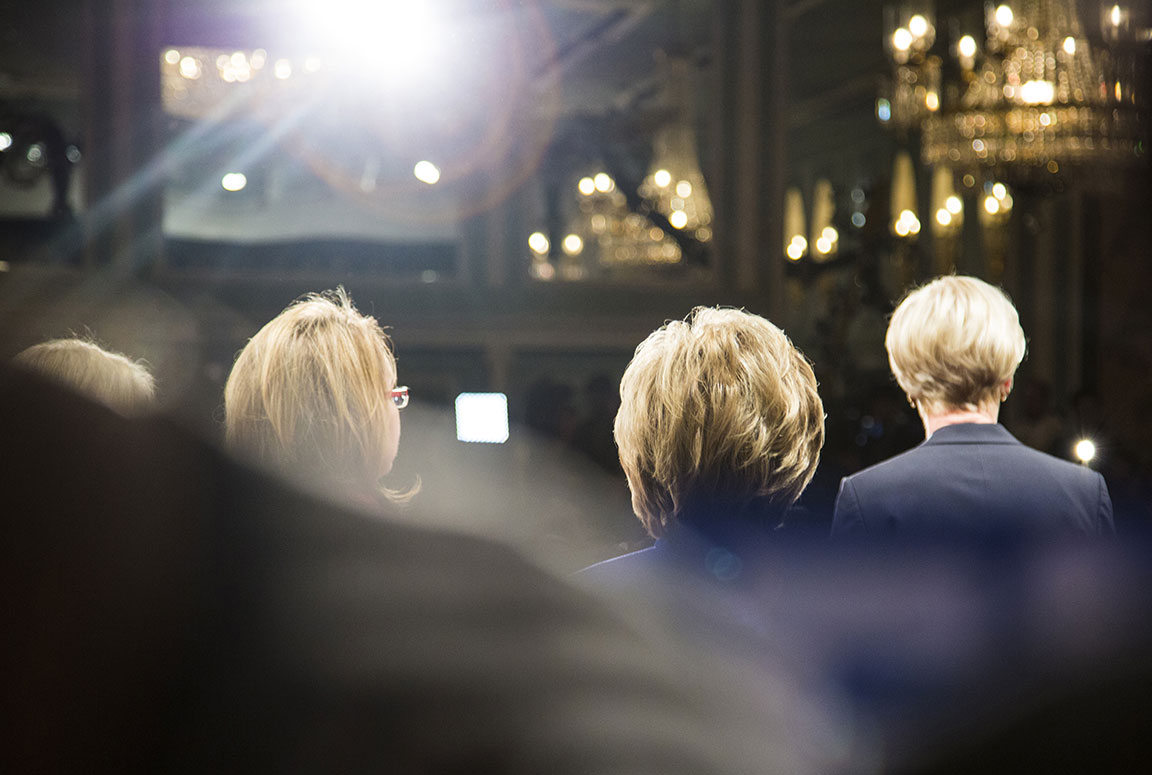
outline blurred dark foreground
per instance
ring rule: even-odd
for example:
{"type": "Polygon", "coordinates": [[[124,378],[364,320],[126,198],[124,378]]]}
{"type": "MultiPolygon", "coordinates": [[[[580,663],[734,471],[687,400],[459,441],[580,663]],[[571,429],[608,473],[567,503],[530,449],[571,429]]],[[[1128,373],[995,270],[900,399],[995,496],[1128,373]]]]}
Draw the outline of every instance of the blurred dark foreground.
{"type": "Polygon", "coordinates": [[[0,474],[5,632],[1,674],[8,713],[3,735],[5,769],[24,772],[107,771],[338,771],[567,773],[1141,771],[1152,761],[1152,616],[1152,540],[1128,535],[1123,543],[1039,544],[1005,537],[991,545],[936,541],[912,546],[830,546],[822,539],[785,535],[758,548],[754,562],[689,565],[664,582],[583,590],[496,542],[412,526],[411,522],[344,509],[237,463],[166,419],[130,422],[23,374],[0,373],[0,474]]]}

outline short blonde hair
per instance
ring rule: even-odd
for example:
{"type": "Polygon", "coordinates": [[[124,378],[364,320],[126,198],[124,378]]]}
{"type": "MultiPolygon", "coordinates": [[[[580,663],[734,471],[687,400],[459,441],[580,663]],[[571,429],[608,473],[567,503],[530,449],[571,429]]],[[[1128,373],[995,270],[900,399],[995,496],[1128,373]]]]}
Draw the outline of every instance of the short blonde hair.
{"type": "Polygon", "coordinates": [[[89,398],[105,405],[124,416],[138,416],[153,408],[155,403],[155,380],[144,363],[105,349],[93,341],[79,338],[60,338],[35,345],[19,353],[14,359],[15,363],[73,389],[89,398]]]}
{"type": "Polygon", "coordinates": [[[760,317],[741,310],[697,307],[685,320],[666,323],[638,346],[620,385],[621,404],[613,427],[620,457],[631,491],[634,511],[651,535],[658,538],[671,526],[691,516],[766,509],[780,514],[797,499],[814,474],[824,438],[823,409],[811,365],[778,327],[760,317]]]}
{"type": "Polygon", "coordinates": [[[396,383],[396,365],[389,338],[374,318],[359,313],[343,287],[330,292],[310,294],[293,303],[256,333],[238,355],[225,387],[225,433],[228,446],[295,474],[307,476],[325,484],[349,484],[358,488],[378,489],[378,480],[391,464],[386,446],[391,419],[386,407],[396,383]]]}
{"type": "Polygon", "coordinates": [[[1026,342],[1016,309],[1003,291],[976,278],[964,276],[943,276],[908,294],[895,310],[886,334],[886,346],[893,375],[911,401],[921,403],[930,411],[977,406],[991,399],[999,399],[1001,386],[1014,375],[1025,354],[1026,342]]]}

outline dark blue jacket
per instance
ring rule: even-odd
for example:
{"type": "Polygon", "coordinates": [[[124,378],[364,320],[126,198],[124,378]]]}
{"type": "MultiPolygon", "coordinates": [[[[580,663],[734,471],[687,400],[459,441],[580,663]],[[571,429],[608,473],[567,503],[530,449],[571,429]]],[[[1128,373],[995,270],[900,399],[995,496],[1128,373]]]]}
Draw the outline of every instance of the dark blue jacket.
{"type": "Polygon", "coordinates": [[[954,533],[977,536],[998,533],[1103,535],[1114,533],[1111,501],[1102,475],[1088,468],[1058,459],[1025,446],[1000,425],[968,423],[944,426],[916,448],[843,479],[835,506],[832,535],[954,533]]]}

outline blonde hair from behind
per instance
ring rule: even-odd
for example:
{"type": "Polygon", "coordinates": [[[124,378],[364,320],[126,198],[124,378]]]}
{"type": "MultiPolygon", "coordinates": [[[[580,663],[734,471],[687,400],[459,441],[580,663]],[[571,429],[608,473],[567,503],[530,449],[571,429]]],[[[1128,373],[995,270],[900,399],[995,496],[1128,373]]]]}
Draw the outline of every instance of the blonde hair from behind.
{"type": "Polygon", "coordinates": [[[965,276],[942,276],[909,293],[893,312],[886,336],[886,347],[892,372],[909,399],[933,413],[955,409],[973,409],[989,401],[1000,401],[1004,383],[1012,379],[1026,352],[1026,340],[1016,309],[1002,290],[976,278],[965,276]]]}
{"type": "Polygon", "coordinates": [[[62,338],[47,341],[28,348],[14,357],[14,363],[64,385],[112,409],[123,416],[132,417],[146,413],[155,406],[155,381],[145,364],[104,348],[93,341],[79,338],[62,338]]]}
{"type": "Polygon", "coordinates": [[[396,385],[396,365],[389,338],[374,318],[360,313],[342,287],[332,291],[308,295],[293,303],[256,333],[238,355],[225,387],[225,429],[228,446],[297,476],[303,476],[325,486],[352,487],[354,492],[375,491],[394,501],[404,501],[415,492],[399,493],[380,487],[379,480],[391,467],[399,432],[390,393],[396,385]]]}
{"type": "Polygon", "coordinates": [[[824,415],[811,365],[778,327],[761,317],[736,309],[698,307],[683,321],[668,322],[640,343],[620,385],[621,405],[615,421],[615,436],[631,492],[634,512],[654,538],[690,516],[769,512],[778,516],[798,498],[814,474],[824,439],[824,415]]]}

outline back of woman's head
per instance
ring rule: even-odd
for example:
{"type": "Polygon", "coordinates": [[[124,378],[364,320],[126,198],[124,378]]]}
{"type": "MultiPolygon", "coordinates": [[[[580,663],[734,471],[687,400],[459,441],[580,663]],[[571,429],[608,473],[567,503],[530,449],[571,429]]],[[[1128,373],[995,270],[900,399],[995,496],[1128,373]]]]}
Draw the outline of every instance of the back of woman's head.
{"type": "Polygon", "coordinates": [[[155,382],[147,367],[120,354],[109,351],[92,341],[78,338],[62,338],[35,345],[19,353],[14,359],[15,363],[75,390],[85,396],[109,407],[124,416],[138,416],[153,408],[155,401],[155,382]]]}
{"type": "Polygon", "coordinates": [[[652,536],[659,536],[670,526],[689,517],[746,511],[781,513],[797,499],[814,473],[824,439],[823,409],[812,368],[781,330],[765,319],[736,309],[696,308],[685,321],[668,322],[639,345],[620,385],[621,405],[615,421],[615,435],[637,515],[652,536]]]}
{"type": "Polygon", "coordinates": [[[1012,378],[1025,354],[1026,342],[1016,309],[1003,291],[976,278],[965,276],[942,276],[909,293],[894,311],[886,336],[886,346],[893,375],[910,400],[923,404],[931,411],[977,406],[986,401],[999,399],[1004,383],[1012,378]]]}
{"type": "Polygon", "coordinates": [[[340,288],[321,294],[311,294],[292,304],[255,334],[238,356],[225,387],[225,426],[227,442],[232,448],[294,473],[328,483],[375,488],[379,479],[391,469],[399,433],[399,421],[390,394],[396,383],[396,366],[389,339],[374,318],[358,313],[347,293],[340,288]]]}

